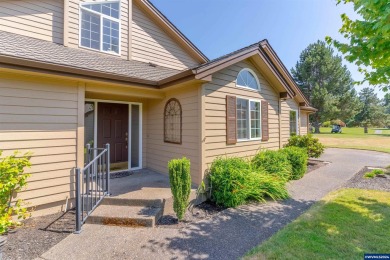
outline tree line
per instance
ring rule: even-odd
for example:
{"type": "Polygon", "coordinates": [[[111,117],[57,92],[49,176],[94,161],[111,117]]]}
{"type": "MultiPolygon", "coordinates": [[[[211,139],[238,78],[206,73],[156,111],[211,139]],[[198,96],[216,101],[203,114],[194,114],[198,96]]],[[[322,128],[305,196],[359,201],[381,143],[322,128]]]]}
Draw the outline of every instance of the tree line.
{"type": "Polygon", "coordinates": [[[346,41],[342,42],[326,36],[327,45],[322,41],[311,44],[301,53],[300,58],[295,67],[291,71],[296,81],[314,107],[319,111],[311,116],[311,122],[318,134],[322,122],[337,119],[341,120],[352,126],[363,126],[366,134],[368,126],[390,127],[390,93],[385,94],[384,99],[379,99],[375,92],[374,87],[386,93],[390,88],[390,9],[389,1],[355,0],[336,0],[336,4],[352,4],[355,12],[359,14],[359,19],[352,20],[345,14],[341,14],[342,26],[339,31],[346,41]],[[342,63],[342,58],[334,53],[331,45],[344,55],[346,60],[357,65],[359,70],[364,78],[359,82],[354,82],[348,69],[342,63]],[[370,87],[363,88],[358,94],[354,87],[355,83],[368,83],[370,87]]]}
{"type": "Polygon", "coordinates": [[[319,41],[309,45],[300,55],[299,60],[291,71],[294,78],[298,85],[311,103],[318,111],[310,116],[310,121],[316,133],[320,133],[320,127],[323,122],[337,119],[341,120],[350,126],[359,126],[364,127],[366,133],[368,127],[372,126],[379,127],[390,127],[390,94],[386,94],[384,99],[379,99],[373,88],[365,87],[359,93],[355,89],[355,84],[350,72],[342,62],[342,57],[335,54],[333,49],[323,41],[319,41]]]}

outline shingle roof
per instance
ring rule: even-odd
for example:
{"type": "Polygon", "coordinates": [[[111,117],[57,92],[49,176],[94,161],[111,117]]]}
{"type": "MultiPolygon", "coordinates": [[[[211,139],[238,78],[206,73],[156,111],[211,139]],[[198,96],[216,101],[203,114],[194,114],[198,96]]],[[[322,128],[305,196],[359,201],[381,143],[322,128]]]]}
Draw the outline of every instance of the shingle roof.
{"type": "Polygon", "coordinates": [[[0,31],[0,55],[4,55],[19,58],[40,62],[64,66],[77,69],[93,71],[126,77],[157,82],[158,81],[180,73],[181,71],[159,66],[152,66],[148,63],[131,60],[125,60],[121,58],[81,49],[65,47],[54,43],[8,32],[0,31]]]}
{"type": "Polygon", "coordinates": [[[262,41],[258,42],[257,42],[242,48],[234,51],[230,53],[226,54],[211,60],[207,62],[193,68],[194,69],[199,69],[206,66],[210,65],[224,59],[234,55],[238,53],[242,52],[248,49],[253,49],[251,48],[257,47],[259,48],[262,41]]]}

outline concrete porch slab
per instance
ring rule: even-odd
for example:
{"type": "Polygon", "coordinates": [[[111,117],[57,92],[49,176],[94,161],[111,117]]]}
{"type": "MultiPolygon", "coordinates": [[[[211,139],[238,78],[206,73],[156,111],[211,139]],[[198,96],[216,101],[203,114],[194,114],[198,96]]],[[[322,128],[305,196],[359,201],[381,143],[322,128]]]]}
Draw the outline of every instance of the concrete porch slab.
{"type": "MultiPolygon", "coordinates": [[[[102,204],[117,204],[114,202],[109,202],[111,198],[119,203],[119,200],[131,200],[132,205],[146,205],[145,202],[158,202],[162,204],[163,210],[163,214],[174,214],[172,195],[169,180],[169,176],[147,169],[134,171],[130,176],[112,179],[110,181],[110,191],[111,195],[105,203],[104,200],[102,204]]],[[[193,185],[190,197],[190,202],[196,198],[196,187],[193,185]]]]}
{"type": "Polygon", "coordinates": [[[124,177],[112,179],[110,181],[110,187],[111,197],[126,199],[167,199],[172,197],[169,180],[169,176],[161,174],[148,169],[136,170],[132,175],[124,177]]]}

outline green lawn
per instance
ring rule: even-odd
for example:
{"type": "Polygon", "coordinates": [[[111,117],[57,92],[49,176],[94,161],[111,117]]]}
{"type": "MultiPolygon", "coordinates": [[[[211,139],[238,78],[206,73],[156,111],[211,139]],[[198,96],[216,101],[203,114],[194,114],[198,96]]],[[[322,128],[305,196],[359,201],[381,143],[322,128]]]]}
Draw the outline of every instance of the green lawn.
{"type": "Polygon", "coordinates": [[[251,250],[244,259],[363,259],[363,253],[389,253],[390,221],[390,192],[354,189],[344,189],[329,194],[322,201],[318,202],[305,213],[277,233],[261,245],[251,250]]]}
{"type": "Polygon", "coordinates": [[[390,153],[390,129],[378,129],[374,128],[369,130],[368,134],[364,134],[364,128],[348,128],[346,126],[341,134],[330,134],[331,128],[320,128],[321,134],[315,134],[326,147],[345,148],[371,150],[390,153]],[[381,134],[375,134],[376,129],[377,130],[381,131],[381,134]]]}
{"type": "Polygon", "coordinates": [[[384,128],[369,128],[368,130],[368,134],[364,134],[364,128],[358,127],[343,127],[342,129],[342,133],[340,134],[331,134],[331,129],[330,127],[326,128],[321,126],[320,131],[321,133],[318,135],[326,135],[333,136],[333,137],[337,136],[341,138],[351,136],[365,137],[380,136],[385,136],[390,137],[390,129],[384,128]],[[380,134],[375,134],[376,129],[383,132],[380,134]]]}

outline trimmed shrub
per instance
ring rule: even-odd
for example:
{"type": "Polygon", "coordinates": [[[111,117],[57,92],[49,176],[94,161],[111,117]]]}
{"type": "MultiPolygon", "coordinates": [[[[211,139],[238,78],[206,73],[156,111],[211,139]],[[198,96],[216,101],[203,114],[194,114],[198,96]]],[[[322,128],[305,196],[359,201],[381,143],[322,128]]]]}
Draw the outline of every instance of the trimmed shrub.
{"type": "Polygon", "coordinates": [[[290,179],[296,180],[302,178],[305,173],[306,173],[307,169],[308,157],[307,150],[304,148],[297,147],[291,146],[292,147],[287,147],[281,150],[282,152],[286,154],[289,161],[292,167],[292,174],[290,179]]]}
{"type": "MultiPolygon", "coordinates": [[[[27,179],[30,175],[24,173],[24,169],[31,166],[30,159],[31,155],[27,153],[20,157],[18,157],[18,153],[16,151],[14,154],[0,159],[0,235],[8,231],[9,227],[19,225],[20,223],[14,220],[12,216],[16,216],[17,220],[25,219],[30,215],[22,199],[12,200],[14,195],[22,190],[27,184],[27,179]]],[[[0,158],[2,154],[2,151],[0,151],[0,158]]]]}
{"type": "Polygon", "coordinates": [[[247,198],[246,192],[244,188],[247,186],[248,175],[250,172],[250,167],[248,163],[242,159],[232,157],[234,158],[218,158],[214,160],[210,168],[209,173],[209,177],[211,188],[211,199],[216,202],[216,204],[225,206],[226,207],[235,207],[239,205],[244,204],[247,198]]]}
{"type": "Polygon", "coordinates": [[[247,201],[253,200],[261,202],[265,202],[265,198],[269,197],[274,200],[285,199],[289,197],[286,187],[286,181],[282,178],[268,174],[268,173],[260,169],[256,169],[258,170],[250,172],[248,178],[248,182],[247,186],[251,188],[246,191],[247,201]]]}
{"type": "Polygon", "coordinates": [[[285,181],[289,180],[292,174],[292,167],[287,157],[287,155],[279,150],[278,151],[270,150],[264,150],[256,154],[252,160],[253,167],[260,168],[264,169],[267,173],[283,178],[285,181]]]}
{"type": "Polygon", "coordinates": [[[231,158],[218,158],[214,160],[210,168],[208,177],[211,185],[211,199],[216,202],[216,204],[225,206],[226,207],[235,207],[243,204],[249,201],[264,201],[266,197],[272,198],[273,200],[288,198],[288,193],[285,186],[286,182],[284,178],[268,174],[263,168],[253,168],[250,162],[240,158],[233,157],[231,158]]]}
{"type": "Polygon", "coordinates": [[[170,183],[171,189],[173,196],[173,208],[179,220],[182,220],[185,214],[187,208],[189,204],[189,198],[191,187],[190,160],[184,157],[181,159],[174,159],[168,162],[168,166],[170,183]]]}
{"type": "Polygon", "coordinates": [[[325,148],[323,144],[320,143],[318,138],[315,138],[310,134],[306,135],[298,135],[292,136],[288,139],[288,143],[283,147],[289,147],[293,146],[297,147],[306,148],[309,157],[317,158],[321,156],[321,154],[323,154],[325,148]]]}

